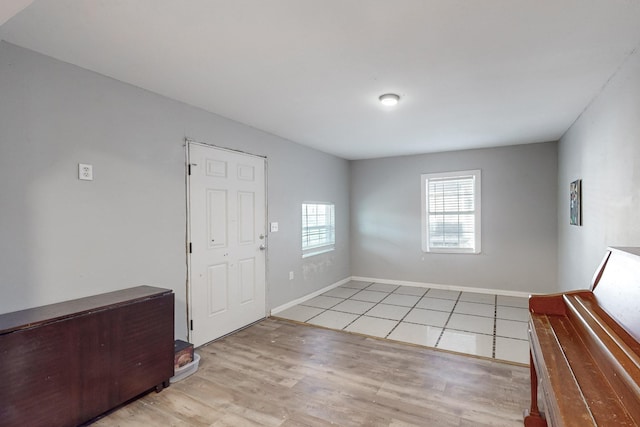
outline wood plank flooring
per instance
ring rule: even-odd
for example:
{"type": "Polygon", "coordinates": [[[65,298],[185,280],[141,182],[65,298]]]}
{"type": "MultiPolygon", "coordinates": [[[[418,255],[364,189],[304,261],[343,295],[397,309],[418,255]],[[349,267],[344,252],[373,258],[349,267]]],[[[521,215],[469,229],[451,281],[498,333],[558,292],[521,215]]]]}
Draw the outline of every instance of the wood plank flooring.
{"type": "Polygon", "coordinates": [[[396,427],[419,426],[522,426],[522,412],[528,405],[529,383],[528,368],[309,326],[281,320],[267,319],[242,331],[198,349],[201,356],[200,367],[197,373],[159,393],[152,392],[93,423],[95,427],[108,426],[234,426],[391,426],[396,427]]]}

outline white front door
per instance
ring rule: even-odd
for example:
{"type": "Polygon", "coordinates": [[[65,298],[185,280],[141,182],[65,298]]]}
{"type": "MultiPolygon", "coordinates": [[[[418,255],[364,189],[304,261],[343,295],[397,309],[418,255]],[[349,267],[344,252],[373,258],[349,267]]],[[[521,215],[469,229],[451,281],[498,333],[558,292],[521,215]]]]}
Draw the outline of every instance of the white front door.
{"type": "Polygon", "coordinates": [[[191,322],[190,340],[196,347],[243,327],[266,316],[265,266],[266,225],[265,204],[265,162],[264,158],[190,142],[188,148],[190,170],[189,181],[190,301],[189,315],[191,322]]]}

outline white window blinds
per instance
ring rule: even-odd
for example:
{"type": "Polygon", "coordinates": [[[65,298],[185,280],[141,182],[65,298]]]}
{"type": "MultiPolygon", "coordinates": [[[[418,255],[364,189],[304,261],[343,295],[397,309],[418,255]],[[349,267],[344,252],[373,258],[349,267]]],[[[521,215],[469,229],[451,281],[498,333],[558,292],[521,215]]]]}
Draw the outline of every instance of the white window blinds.
{"type": "Polygon", "coordinates": [[[302,243],[303,257],[327,251],[333,249],[335,242],[335,212],[334,204],[324,203],[302,203],[302,243]]]}
{"type": "Polygon", "coordinates": [[[423,175],[423,250],[430,252],[449,252],[478,253],[480,249],[479,217],[480,209],[480,170],[435,174],[429,174],[423,175]]]}

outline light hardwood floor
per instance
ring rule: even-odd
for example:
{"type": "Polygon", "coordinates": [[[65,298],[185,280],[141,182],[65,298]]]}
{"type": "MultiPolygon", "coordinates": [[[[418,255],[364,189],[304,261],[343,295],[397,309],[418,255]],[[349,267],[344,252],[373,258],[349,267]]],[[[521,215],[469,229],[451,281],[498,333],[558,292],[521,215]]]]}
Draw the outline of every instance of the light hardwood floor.
{"type": "Polygon", "coordinates": [[[200,367],[197,373],[159,393],[153,392],[123,407],[94,423],[95,427],[108,426],[330,426],[521,426],[523,409],[528,407],[529,382],[528,368],[309,326],[281,320],[268,319],[237,333],[198,349],[201,356],[200,367]]]}

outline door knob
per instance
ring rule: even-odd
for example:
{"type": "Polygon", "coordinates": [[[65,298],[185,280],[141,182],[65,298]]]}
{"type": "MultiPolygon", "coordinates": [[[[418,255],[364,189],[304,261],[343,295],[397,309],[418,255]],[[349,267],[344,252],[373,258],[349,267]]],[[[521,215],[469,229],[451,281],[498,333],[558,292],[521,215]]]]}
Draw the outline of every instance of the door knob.
{"type": "Polygon", "coordinates": [[[261,250],[265,250],[266,248],[267,247],[263,244],[261,244],[259,248],[261,250]]]}

